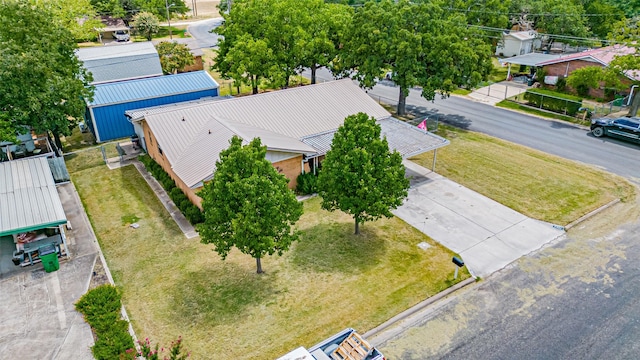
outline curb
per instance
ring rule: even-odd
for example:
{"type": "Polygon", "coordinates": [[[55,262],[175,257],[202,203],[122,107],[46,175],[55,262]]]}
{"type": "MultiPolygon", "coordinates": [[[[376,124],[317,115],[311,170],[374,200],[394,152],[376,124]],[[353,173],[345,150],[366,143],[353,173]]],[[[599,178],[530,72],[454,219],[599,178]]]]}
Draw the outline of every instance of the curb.
{"type": "Polygon", "coordinates": [[[619,201],[622,201],[618,198],[588,213],[574,221],[564,227],[566,231],[567,230],[568,230],[582,222],[615,205],[621,202],[619,201]]]}
{"type": "Polygon", "coordinates": [[[370,338],[378,334],[392,325],[405,319],[441,299],[460,289],[477,281],[477,278],[471,277],[446,289],[408,309],[388,320],[380,325],[370,330],[363,334],[363,338],[370,338]]]}

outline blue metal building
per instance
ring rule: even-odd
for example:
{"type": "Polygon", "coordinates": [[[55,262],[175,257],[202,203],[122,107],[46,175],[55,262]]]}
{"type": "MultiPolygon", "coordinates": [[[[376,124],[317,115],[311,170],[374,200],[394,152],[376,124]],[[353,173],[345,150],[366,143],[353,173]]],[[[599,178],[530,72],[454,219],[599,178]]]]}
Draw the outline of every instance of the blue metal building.
{"type": "Polygon", "coordinates": [[[153,106],[170,104],[199,99],[205,97],[213,97],[218,95],[218,83],[205,71],[192,72],[109,83],[95,85],[94,101],[87,101],[87,107],[85,115],[85,120],[95,137],[97,142],[102,142],[134,135],[134,127],[125,116],[125,111],[153,106]]]}

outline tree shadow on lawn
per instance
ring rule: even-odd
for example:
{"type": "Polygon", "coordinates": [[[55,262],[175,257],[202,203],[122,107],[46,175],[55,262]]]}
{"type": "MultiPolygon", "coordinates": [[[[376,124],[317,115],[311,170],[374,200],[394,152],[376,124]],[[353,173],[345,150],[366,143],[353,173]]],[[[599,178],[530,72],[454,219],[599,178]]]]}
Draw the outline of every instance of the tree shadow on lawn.
{"type": "Polygon", "coordinates": [[[274,285],[275,277],[268,274],[259,275],[254,272],[249,272],[246,268],[230,263],[224,263],[214,268],[206,268],[193,272],[184,273],[184,276],[176,281],[171,301],[167,304],[170,309],[166,312],[171,314],[175,323],[191,326],[195,323],[213,325],[230,322],[243,316],[245,309],[253,304],[264,303],[269,299],[274,297],[278,291],[274,285]]]}
{"type": "Polygon", "coordinates": [[[354,235],[354,223],[323,223],[301,231],[300,239],[292,250],[292,260],[294,264],[302,268],[320,272],[338,272],[352,274],[363,272],[377,265],[381,260],[386,251],[386,245],[382,235],[377,233],[372,221],[360,225],[361,235],[354,235]]]}

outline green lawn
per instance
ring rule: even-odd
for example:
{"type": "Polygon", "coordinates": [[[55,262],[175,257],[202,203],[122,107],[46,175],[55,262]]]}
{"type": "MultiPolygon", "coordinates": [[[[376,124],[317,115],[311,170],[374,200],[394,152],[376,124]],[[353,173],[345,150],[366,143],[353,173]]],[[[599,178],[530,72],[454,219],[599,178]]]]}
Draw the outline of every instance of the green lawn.
{"type": "MultiPolygon", "coordinates": [[[[497,58],[493,57],[492,60],[493,68],[490,74],[489,75],[488,79],[490,83],[494,83],[504,81],[506,80],[508,70],[508,66],[502,66],[498,60],[497,58]]],[[[512,70],[513,72],[514,68],[512,65],[512,70]]]]}
{"type": "MultiPolygon", "coordinates": [[[[478,133],[466,131],[440,124],[439,134],[452,141],[450,145],[438,151],[436,172],[513,209],[531,217],[557,224],[566,225],[587,213],[617,198],[624,200],[631,198],[635,193],[634,187],[624,179],[589,166],[583,165],[538,151],[478,133]]],[[[430,168],[432,163],[433,153],[426,153],[411,160],[430,168]]]]}
{"type": "MultiPolygon", "coordinates": [[[[453,282],[452,253],[397,218],[379,220],[361,227],[362,236],[354,236],[352,219],[341,213],[330,213],[320,209],[318,197],[305,202],[305,213],[297,225],[302,233],[301,239],[282,257],[273,256],[263,259],[264,275],[255,275],[255,260],[234,250],[223,262],[210,246],[199,243],[199,239],[186,239],[133,166],[111,171],[104,166],[87,166],[86,159],[76,158],[69,160],[72,177],[88,213],[116,283],[123,291],[123,300],[138,336],[166,344],[180,336],[195,359],[273,359],[299,346],[309,346],[346,327],[353,327],[363,332],[380,324],[400,312],[450,286],[453,282]],[[424,240],[433,246],[425,252],[416,246],[424,240]],[[135,218],[141,227],[134,230],[127,225],[135,218]]],[[[459,281],[470,276],[465,271],[459,281]]]]}

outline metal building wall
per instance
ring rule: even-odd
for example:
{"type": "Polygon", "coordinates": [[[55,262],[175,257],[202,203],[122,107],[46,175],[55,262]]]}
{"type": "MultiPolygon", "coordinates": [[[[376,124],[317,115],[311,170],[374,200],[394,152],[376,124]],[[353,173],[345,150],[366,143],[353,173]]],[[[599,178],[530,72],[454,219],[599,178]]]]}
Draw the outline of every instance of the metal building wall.
{"type": "Polygon", "coordinates": [[[124,115],[125,111],[135,109],[170,104],[199,99],[203,97],[210,97],[218,95],[218,89],[213,89],[154,98],[123,103],[106,105],[92,108],[92,113],[91,125],[93,125],[94,133],[97,142],[103,142],[121,138],[128,137],[134,134],[134,130],[133,126],[124,115]]]}

